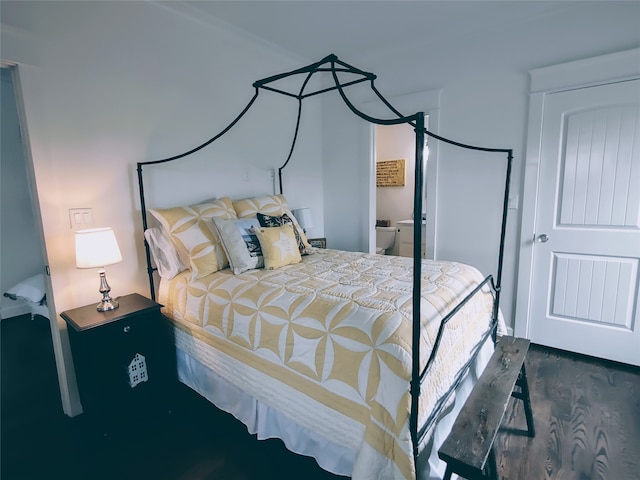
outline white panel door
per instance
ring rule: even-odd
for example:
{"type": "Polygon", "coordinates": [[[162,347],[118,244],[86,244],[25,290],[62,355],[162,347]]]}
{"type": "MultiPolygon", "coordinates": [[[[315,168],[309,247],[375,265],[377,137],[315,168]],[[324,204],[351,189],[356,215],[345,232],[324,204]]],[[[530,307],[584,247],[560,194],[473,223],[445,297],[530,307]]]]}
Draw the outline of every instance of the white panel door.
{"type": "Polygon", "coordinates": [[[540,174],[538,186],[529,337],[536,343],[640,366],[639,283],[640,239],[640,79],[549,94],[545,97],[542,128],[540,174]]]}

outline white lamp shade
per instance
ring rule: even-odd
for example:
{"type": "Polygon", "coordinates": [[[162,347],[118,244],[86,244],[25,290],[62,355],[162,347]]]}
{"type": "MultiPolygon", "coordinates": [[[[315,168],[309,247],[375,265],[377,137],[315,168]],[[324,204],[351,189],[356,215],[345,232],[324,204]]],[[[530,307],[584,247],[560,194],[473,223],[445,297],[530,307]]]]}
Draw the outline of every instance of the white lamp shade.
{"type": "Polygon", "coordinates": [[[93,268],[102,267],[120,262],[122,259],[121,253],[112,228],[93,228],[95,229],[80,230],[76,231],[75,239],[76,247],[76,264],[77,268],[93,268]]]}
{"type": "Polygon", "coordinates": [[[314,226],[310,208],[302,208],[291,211],[300,225],[304,229],[312,228],[314,226]]]}

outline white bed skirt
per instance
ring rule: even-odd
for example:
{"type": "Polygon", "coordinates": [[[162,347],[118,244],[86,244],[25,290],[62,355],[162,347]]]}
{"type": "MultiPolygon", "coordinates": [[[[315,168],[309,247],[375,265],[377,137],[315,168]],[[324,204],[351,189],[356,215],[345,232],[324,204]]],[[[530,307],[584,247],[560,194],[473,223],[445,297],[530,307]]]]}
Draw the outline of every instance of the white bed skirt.
{"type": "MultiPolygon", "coordinates": [[[[278,438],[282,440],[288,449],[294,453],[313,457],[323,469],[335,474],[350,477],[353,469],[354,456],[352,452],[309,430],[300,426],[280,412],[260,402],[220,377],[212,370],[199,362],[181,349],[177,349],[178,379],[204,397],[220,409],[231,414],[247,426],[249,433],[256,434],[258,439],[278,438]]],[[[446,465],[438,458],[437,451],[450,431],[454,421],[493,352],[493,346],[490,337],[481,349],[470,371],[456,391],[455,398],[440,415],[433,433],[429,436],[418,460],[417,475],[418,480],[437,480],[443,478],[446,465]]]]}

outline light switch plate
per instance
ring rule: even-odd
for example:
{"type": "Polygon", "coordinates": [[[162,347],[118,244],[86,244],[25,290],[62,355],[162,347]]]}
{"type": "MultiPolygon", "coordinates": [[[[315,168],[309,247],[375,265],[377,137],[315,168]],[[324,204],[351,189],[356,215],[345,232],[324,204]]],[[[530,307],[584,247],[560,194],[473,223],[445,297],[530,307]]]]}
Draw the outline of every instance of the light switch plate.
{"type": "Polygon", "coordinates": [[[76,230],[87,229],[93,227],[93,216],[91,208],[74,208],[69,210],[70,228],[75,231],[76,230]]]}

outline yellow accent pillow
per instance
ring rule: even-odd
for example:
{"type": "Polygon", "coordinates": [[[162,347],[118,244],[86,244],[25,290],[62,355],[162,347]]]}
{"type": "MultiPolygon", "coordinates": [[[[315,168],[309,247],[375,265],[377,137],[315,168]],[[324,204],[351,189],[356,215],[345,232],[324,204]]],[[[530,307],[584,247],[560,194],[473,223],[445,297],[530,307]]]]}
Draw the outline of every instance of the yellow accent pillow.
{"type": "Polygon", "coordinates": [[[229,263],[212,220],[212,218],[237,218],[231,200],[226,197],[202,204],[164,209],[150,209],[149,211],[161,224],[175,246],[181,259],[185,265],[190,265],[192,273],[192,279],[197,279],[227,267],[229,263]]]}
{"type": "Polygon", "coordinates": [[[238,217],[238,218],[255,217],[258,212],[265,214],[276,216],[280,216],[284,213],[290,213],[286,198],[281,194],[277,195],[265,195],[238,200],[233,202],[233,206],[238,217]]]}
{"type": "Polygon", "coordinates": [[[254,229],[255,233],[259,240],[264,260],[264,265],[265,269],[275,269],[283,266],[301,262],[302,258],[299,251],[292,224],[286,224],[279,227],[263,227],[254,229]]]}
{"type": "Polygon", "coordinates": [[[266,195],[237,200],[232,203],[238,218],[256,217],[257,213],[260,213],[272,216],[281,216],[285,214],[292,220],[303,244],[303,253],[310,253],[311,247],[302,228],[289,208],[285,196],[281,194],[275,195],[266,195]]]}

